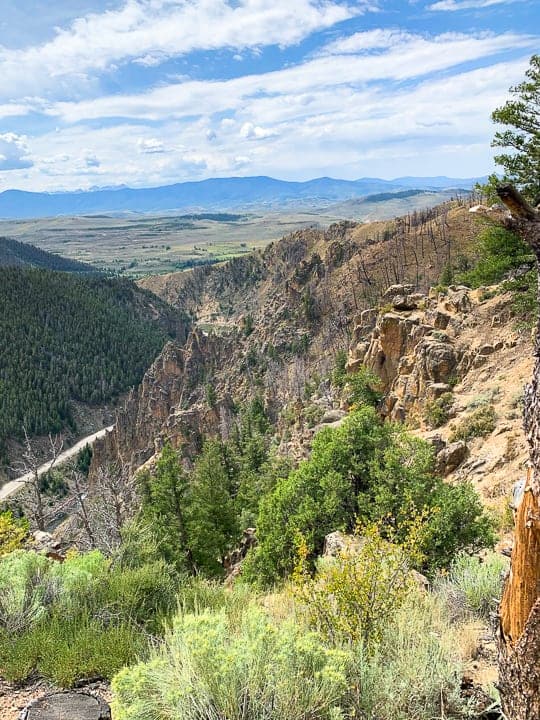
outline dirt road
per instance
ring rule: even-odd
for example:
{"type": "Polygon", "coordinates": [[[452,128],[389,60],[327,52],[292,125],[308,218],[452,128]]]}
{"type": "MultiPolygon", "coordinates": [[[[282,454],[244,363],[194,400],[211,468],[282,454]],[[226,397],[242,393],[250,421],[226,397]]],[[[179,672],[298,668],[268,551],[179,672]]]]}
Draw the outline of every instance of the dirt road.
{"type": "MultiPolygon", "coordinates": [[[[55,467],[61,465],[74,456],[88,444],[91,445],[98,439],[102,437],[113,429],[114,424],[78,441],[77,443],[60,454],[55,464],[55,467]]],[[[11,481],[10,481],[0,488],[0,502],[6,499],[20,489],[31,477],[31,472],[11,481]]],[[[45,463],[39,468],[38,472],[40,475],[47,471],[50,463],[45,463]]]]}

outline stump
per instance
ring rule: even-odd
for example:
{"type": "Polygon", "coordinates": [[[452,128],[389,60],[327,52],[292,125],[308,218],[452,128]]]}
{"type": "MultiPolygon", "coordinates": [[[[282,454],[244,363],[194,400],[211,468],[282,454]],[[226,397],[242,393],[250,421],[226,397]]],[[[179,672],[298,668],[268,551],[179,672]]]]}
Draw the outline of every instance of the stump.
{"type": "Polygon", "coordinates": [[[34,700],[20,713],[20,720],[111,720],[111,712],[107,703],[102,699],[86,693],[68,692],[61,692],[50,694],[34,700]]]}

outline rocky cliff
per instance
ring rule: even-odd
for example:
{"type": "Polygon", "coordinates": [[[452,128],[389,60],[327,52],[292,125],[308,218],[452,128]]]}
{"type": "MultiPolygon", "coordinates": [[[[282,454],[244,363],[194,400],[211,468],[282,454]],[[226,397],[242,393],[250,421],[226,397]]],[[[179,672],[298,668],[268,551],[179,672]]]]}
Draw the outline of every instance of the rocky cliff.
{"type": "Polygon", "coordinates": [[[323,232],[313,229],[297,232],[259,252],[219,265],[145,280],[142,284],[190,314],[196,327],[184,343],[169,343],[119,412],[115,430],[95,448],[94,466],[121,460],[135,469],[152,458],[166,440],[184,449],[188,457],[197,452],[204,434],[226,434],[234,408],[247,399],[260,394],[274,420],[287,407],[297,418],[281,437],[282,450],[300,457],[319,422],[338,422],[345,408],[340,397],[321,381],[333,368],[337,351],[350,348],[349,371],[365,364],[381,378],[386,395],[382,412],[393,420],[405,420],[427,436],[439,435],[439,450],[444,450],[452,433],[451,422],[467,415],[478,394],[493,396],[488,405],[497,405],[496,442],[473,440],[464,448],[450,448],[443,472],[462,472],[464,456],[477,457],[468,447],[481,443],[489,457],[478,459],[479,464],[469,471],[484,470],[502,462],[499,449],[508,446],[517,459],[522,457],[517,406],[522,386],[530,370],[530,349],[526,335],[514,333],[508,296],[490,297],[455,286],[443,294],[428,288],[437,281],[448,260],[467,252],[479,226],[467,208],[454,204],[386,223],[361,224],[340,223],[323,232]],[[435,432],[426,420],[431,404],[441,404],[445,421],[435,432]],[[301,419],[308,403],[315,419],[309,423],[301,419]],[[316,390],[305,390],[318,377],[316,390]]]}

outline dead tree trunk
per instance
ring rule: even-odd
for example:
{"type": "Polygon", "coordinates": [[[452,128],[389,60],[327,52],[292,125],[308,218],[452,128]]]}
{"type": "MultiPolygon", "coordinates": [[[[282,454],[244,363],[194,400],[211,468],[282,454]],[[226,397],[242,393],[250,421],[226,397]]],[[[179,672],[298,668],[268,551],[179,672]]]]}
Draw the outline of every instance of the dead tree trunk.
{"type": "MultiPolygon", "coordinates": [[[[539,720],[540,716],[540,317],[536,334],[534,355],[536,359],[532,380],[526,389],[524,417],[524,426],[527,437],[532,468],[528,475],[522,498],[516,513],[514,546],[512,553],[510,574],[506,582],[500,607],[499,656],[499,684],[503,708],[508,720],[539,720]]],[[[512,186],[504,186],[497,190],[499,196],[513,216],[508,224],[529,244],[540,262],[540,213],[525,202],[512,186]]]]}

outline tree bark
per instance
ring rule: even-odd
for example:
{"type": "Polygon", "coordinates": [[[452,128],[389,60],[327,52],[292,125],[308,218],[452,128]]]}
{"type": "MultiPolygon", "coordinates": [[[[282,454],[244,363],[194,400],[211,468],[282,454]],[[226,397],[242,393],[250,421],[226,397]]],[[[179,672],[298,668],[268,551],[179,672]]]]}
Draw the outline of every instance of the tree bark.
{"type": "MultiPolygon", "coordinates": [[[[527,386],[525,395],[524,426],[528,442],[531,465],[526,481],[523,495],[516,512],[514,540],[510,572],[505,585],[499,612],[499,685],[503,710],[508,720],[540,720],[540,316],[536,332],[534,353],[536,360],[531,383],[527,386]]],[[[510,211],[511,217],[506,224],[518,233],[530,246],[540,262],[540,213],[529,205],[512,186],[504,186],[497,189],[498,196],[510,211]]],[[[538,294],[540,302],[540,285],[538,294]]]]}

